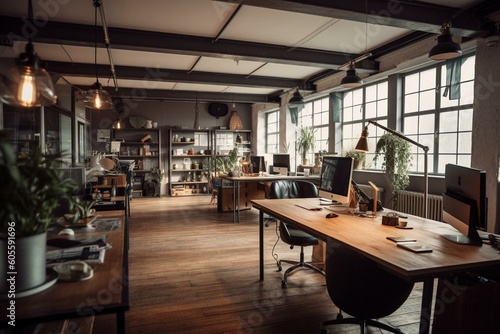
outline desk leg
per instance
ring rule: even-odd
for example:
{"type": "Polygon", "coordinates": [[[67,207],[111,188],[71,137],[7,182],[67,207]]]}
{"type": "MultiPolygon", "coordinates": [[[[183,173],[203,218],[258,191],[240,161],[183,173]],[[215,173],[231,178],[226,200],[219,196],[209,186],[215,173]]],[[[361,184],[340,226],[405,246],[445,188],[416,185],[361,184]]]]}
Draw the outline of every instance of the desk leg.
{"type": "Polygon", "coordinates": [[[117,333],[120,334],[124,334],[126,333],[125,328],[125,312],[117,312],[116,317],[117,333]]]}
{"type": "Polygon", "coordinates": [[[264,215],[263,211],[259,211],[259,256],[260,276],[260,280],[263,281],[264,279],[264,215]]]}
{"type": "Polygon", "coordinates": [[[237,221],[239,224],[240,220],[240,183],[238,180],[237,185],[237,221]]]}
{"type": "Polygon", "coordinates": [[[434,282],[434,278],[429,278],[423,281],[423,291],[422,298],[420,319],[419,332],[421,334],[429,334],[430,330],[432,303],[432,299],[434,282]]]}

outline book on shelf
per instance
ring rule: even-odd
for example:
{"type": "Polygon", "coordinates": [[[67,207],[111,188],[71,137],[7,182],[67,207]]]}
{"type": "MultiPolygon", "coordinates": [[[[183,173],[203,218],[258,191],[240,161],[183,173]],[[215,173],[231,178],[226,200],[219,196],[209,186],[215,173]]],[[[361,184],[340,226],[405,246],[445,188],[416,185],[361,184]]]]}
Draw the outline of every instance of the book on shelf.
{"type": "Polygon", "coordinates": [[[150,134],[149,134],[145,136],[141,139],[141,140],[142,143],[146,142],[148,140],[152,140],[152,138],[150,134]]]}

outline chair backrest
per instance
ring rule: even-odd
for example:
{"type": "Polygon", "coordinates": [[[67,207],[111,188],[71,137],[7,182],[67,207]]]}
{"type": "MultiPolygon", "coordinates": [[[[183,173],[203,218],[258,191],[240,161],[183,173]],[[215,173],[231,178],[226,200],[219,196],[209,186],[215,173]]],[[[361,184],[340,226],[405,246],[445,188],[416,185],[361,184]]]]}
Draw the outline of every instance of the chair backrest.
{"type": "Polygon", "coordinates": [[[387,316],[397,310],[407,299],[413,288],[414,284],[382,268],[372,260],[343,245],[328,244],[328,251],[325,270],[328,293],[333,303],[343,311],[355,317],[363,319],[375,319],[387,316]]]}
{"type": "Polygon", "coordinates": [[[316,186],[311,182],[303,180],[279,180],[271,183],[269,195],[270,199],[296,198],[309,198],[318,197],[318,190],[316,186]]]}

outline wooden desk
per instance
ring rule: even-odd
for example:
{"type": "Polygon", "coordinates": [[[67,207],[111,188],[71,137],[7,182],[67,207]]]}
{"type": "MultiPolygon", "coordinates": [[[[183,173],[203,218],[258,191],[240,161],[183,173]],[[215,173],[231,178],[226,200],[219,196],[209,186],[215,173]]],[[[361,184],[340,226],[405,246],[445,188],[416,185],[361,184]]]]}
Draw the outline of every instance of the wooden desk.
{"type": "Polygon", "coordinates": [[[319,181],[320,177],[318,176],[290,176],[274,174],[263,176],[256,174],[246,175],[238,177],[222,176],[221,175],[221,179],[227,181],[232,182],[233,188],[233,222],[238,222],[239,224],[240,218],[240,190],[240,186],[241,182],[271,182],[279,180],[306,180],[314,183],[319,181]]]}
{"type": "MultiPolygon", "coordinates": [[[[298,227],[324,241],[334,241],[348,246],[379,264],[392,273],[413,282],[424,281],[420,320],[420,333],[429,333],[430,315],[432,305],[433,279],[453,273],[482,269],[500,265],[500,256],[493,247],[485,244],[481,247],[455,244],[443,238],[439,234],[459,234],[456,230],[447,224],[409,215],[408,225],[415,228],[405,230],[381,224],[381,217],[388,212],[378,213],[377,218],[364,218],[342,213],[336,218],[324,218],[330,210],[311,211],[297,207],[296,203],[315,205],[319,206],[318,199],[270,199],[252,201],[253,207],[260,210],[259,218],[260,280],[264,280],[264,250],[263,235],[264,231],[263,214],[268,214],[280,220],[298,227]],[[395,243],[386,239],[387,236],[398,236],[411,237],[433,248],[433,253],[413,253],[398,247],[395,243]]],[[[327,248],[326,253],[333,250],[327,248]]]]}
{"type": "MultiPolygon", "coordinates": [[[[127,228],[124,211],[109,211],[97,213],[102,217],[116,217],[121,219],[121,226],[117,231],[107,232],[97,232],[85,234],[80,234],[76,236],[97,235],[107,234],[107,243],[112,244],[112,248],[106,250],[103,264],[92,264],[94,271],[93,277],[87,281],[75,282],[58,282],[46,290],[28,297],[16,299],[16,328],[27,325],[49,321],[103,314],[116,313],[117,327],[117,333],[125,333],[125,313],[129,308],[128,283],[128,262],[126,242],[125,237],[127,228]]],[[[9,328],[8,318],[3,317],[0,327],[9,328]]],[[[5,310],[9,301],[0,301],[0,307],[5,310]]]]}

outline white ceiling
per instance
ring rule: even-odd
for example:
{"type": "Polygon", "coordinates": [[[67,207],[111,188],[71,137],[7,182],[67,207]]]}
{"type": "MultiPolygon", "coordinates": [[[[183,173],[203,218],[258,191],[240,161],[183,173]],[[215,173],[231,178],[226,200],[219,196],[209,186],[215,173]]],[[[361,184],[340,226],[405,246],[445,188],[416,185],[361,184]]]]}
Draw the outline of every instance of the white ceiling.
{"type": "MultiPolygon", "coordinates": [[[[103,0],[108,28],[121,28],[205,37],[213,39],[222,31],[218,39],[268,44],[292,48],[301,48],[360,55],[383,46],[410,34],[413,30],[394,26],[378,25],[289,11],[243,5],[229,24],[222,30],[225,25],[238,7],[237,1],[227,2],[204,0],[150,0],[146,1],[128,0],[103,0]]],[[[233,74],[244,76],[282,78],[304,80],[331,68],[324,66],[293,64],[289,62],[248,60],[240,55],[224,54],[199,54],[181,51],[169,52],[164,51],[132,50],[113,43],[113,35],[110,40],[114,65],[185,71],[233,74]]],[[[161,81],[156,81],[121,78],[119,69],[117,75],[119,88],[143,88],[173,91],[188,91],[241,94],[272,94],[282,87],[252,87],[230,84],[191,83],[178,81],[169,81],[168,76],[161,81]]],[[[45,20],[94,26],[94,9],[92,0],[69,0],[55,7],[47,8],[39,7],[46,2],[33,1],[34,16],[42,30],[45,20]]],[[[94,64],[94,49],[91,45],[81,46],[38,42],[34,37],[35,50],[44,61],[94,64]]],[[[0,16],[23,17],[27,16],[27,0],[3,0],[0,9],[0,16]]],[[[75,75],[65,74],[64,78],[74,86],[90,86],[95,80],[94,72],[87,75],[75,75]]],[[[25,41],[15,41],[14,48],[0,46],[0,58],[15,58],[24,49],[25,41]]],[[[435,0],[426,2],[458,8],[466,8],[482,1],[470,0],[435,0]]],[[[109,64],[106,48],[98,48],[97,64],[109,64]]],[[[100,82],[105,86],[112,86],[113,82],[109,77],[100,77],[100,82]]],[[[219,42],[214,40],[214,46],[219,42]]]]}

